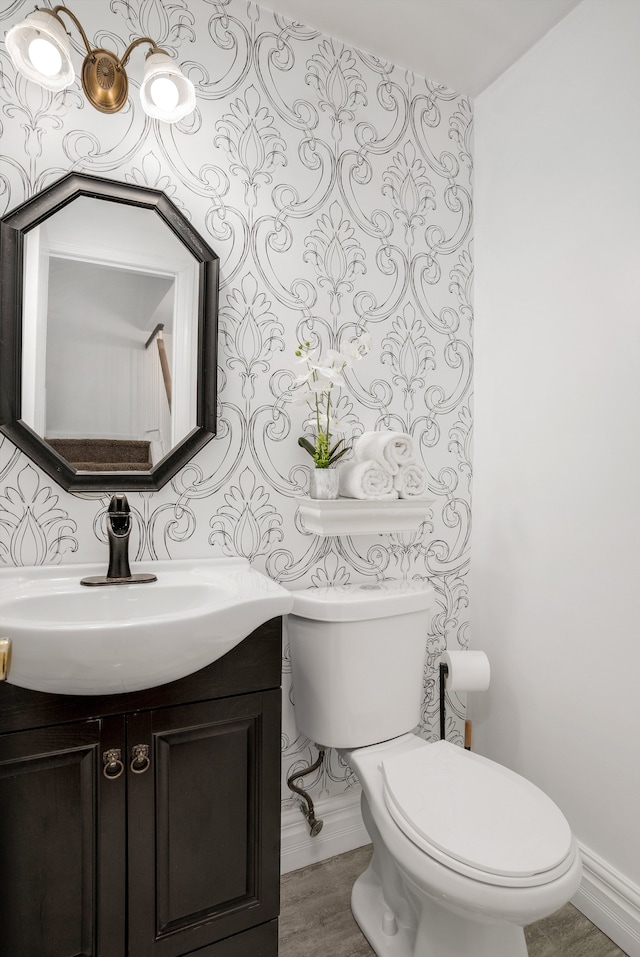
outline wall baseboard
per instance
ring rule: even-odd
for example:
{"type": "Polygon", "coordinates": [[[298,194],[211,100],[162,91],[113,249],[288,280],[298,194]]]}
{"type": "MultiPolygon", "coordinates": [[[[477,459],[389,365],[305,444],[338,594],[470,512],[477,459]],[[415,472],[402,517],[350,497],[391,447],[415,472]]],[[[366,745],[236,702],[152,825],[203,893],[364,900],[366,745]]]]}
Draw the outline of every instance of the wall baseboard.
{"type": "Polygon", "coordinates": [[[582,883],[572,902],[577,908],[630,957],[640,957],[640,887],[634,885],[626,878],[588,848],[580,844],[580,850],[583,858],[584,872],[582,883]]]}
{"type": "Polygon", "coordinates": [[[283,874],[327,859],[370,843],[370,838],[364,826],[360,809],[360,788],[353,788],[346,793],[322,801],[314,802],[316,817],[324,822],[323,829],[315,839],[310,836],[306,819],[299,807],[288,809],[282,813],[281,851],[281,870],[283,874]]]}

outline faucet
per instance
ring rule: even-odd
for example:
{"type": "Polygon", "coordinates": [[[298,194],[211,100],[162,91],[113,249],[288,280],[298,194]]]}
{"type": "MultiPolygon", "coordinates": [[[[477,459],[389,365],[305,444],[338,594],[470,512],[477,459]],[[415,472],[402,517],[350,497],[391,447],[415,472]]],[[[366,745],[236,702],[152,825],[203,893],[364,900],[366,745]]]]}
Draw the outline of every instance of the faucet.
{"type": "Polygon", "coordinates": [[[81,584],[88,585],[97,585],[120,584],[151,582],[157,580],[157,576],[150,574],[131,574],[128,551],[132,523],[130,507],[126,495],[122,494],[114,494],[111,498],[107,512],[106,520],[109,549],[109,562],[106,576],[90,576],[81,580],[81,584]]]}
{"type": "Polygon", "coordinates": [[[131,528],[131,514],[128,500],[124,494],[114,494],[111,499],[107,513],[107,529],[109,548],[109,561],[107,575],[107,579],[126,579],[131,577],[128,553],[131,528]]]}

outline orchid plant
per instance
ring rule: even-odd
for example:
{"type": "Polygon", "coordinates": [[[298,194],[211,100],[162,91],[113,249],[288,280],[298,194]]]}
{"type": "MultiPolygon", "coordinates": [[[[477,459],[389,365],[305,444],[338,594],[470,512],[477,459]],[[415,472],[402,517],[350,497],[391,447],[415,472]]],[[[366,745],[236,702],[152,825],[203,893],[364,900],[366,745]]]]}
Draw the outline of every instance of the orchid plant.
{"type": "Polygon", "coordinates": [[[299,345],[295,354],[299,362],[307,364],[307,372],[297,376],[294,386],[293,401],[306,404],[311,414],[306,423],[315,431],[315,445],[305,435],[298,438],[298,444],[311,455],[317,469],[329,469],[350,450],[343,437],[334,443],[332,435],[343,431],[343,424],[335,414],[334,390],[338,391],[344,383],[343,371],[368,354],[370,350],[371,338],[367,332],[351,341],[343,351],[329,350],[319,358],[317,349],[312,349],[309,342],[299,345]]]}

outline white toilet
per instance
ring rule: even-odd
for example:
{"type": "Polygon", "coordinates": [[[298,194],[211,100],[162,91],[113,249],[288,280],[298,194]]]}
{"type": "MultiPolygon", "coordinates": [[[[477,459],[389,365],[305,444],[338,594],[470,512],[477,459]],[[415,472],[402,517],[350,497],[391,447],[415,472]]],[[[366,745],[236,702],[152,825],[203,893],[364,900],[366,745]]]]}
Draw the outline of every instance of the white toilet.
{"type": "Polygon", "coordinates": [[[413,733],[420,717],[427,630],[434,601],[433,589],[423,583],[384,583],[376,585],[336,586],[295,592],[293,609],[288,619],[296,719],[299,730],[320,746],[337,748],[357,775],[362,788],[362,814],[375,851],[370,865],[353,886],[351,910],[378,957],[527,957],[523,927],[555,911],[573,896],[581,880],[581,861],[567,821],[552,800],[526,779],[487,759],[446,742],[428,743],[413,733]]]}

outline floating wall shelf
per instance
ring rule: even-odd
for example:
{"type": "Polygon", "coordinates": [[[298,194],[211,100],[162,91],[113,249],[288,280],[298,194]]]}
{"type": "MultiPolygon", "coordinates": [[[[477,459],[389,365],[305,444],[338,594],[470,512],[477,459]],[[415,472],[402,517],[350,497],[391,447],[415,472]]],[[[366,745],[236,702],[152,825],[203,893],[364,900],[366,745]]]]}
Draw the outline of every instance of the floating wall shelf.
{"type": "Polygon", "coordinates": [[[369,534],[415,531],[426,518],[434,500],[425,499],[367,500],[340,498],[333,500],[323,500],[299,497],[294,500],[298,506],[303,525],[307,531],[323,536],[369,534]]]}

